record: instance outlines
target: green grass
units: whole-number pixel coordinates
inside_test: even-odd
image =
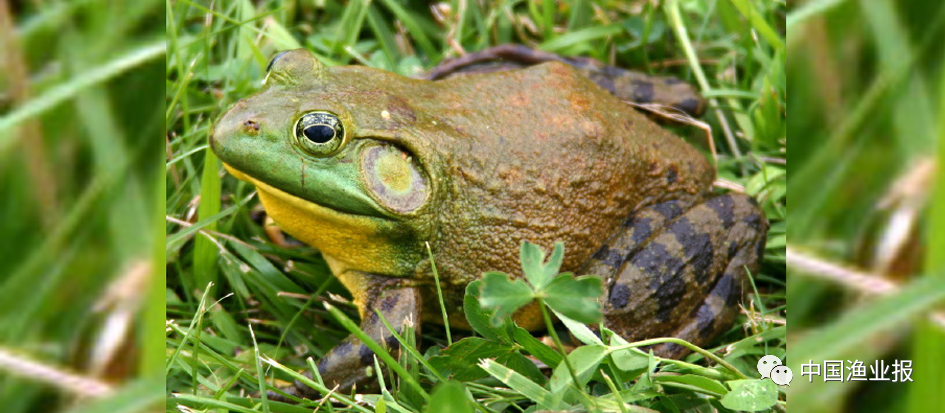
[[[154,344],[165,340],[158,337],[165,298],[153,287],[164,280],[159,252],[157,211],[165,205],[158,195],[163,176],[158,167],[160,115],[159,90],[153,81],[165,52],[163,32],[155,22],[163,8],[155,1],[132,2],[90,0],[69,2],[0,2],[0,157],[0,186],[3,190],[0,213],[4,220],[0,253],[0,351],[18,360],[18,365],[0,365],[0,403],[4,412],[66,411],[75,412],[129,412],[153,409],[160,400],[159,373]],[[91,352],[108,344],[106,329],[110,319],[125,314],[130,317],[113,324],[128,327],[127,334],[116,337],[117,350],[104,361],[114,369],[106,375],[92,365]],[[68,386],[72,379],[106,383],[114,392],[112,396],[95,395]],[[128,281],[121,298],[109,289]],[[151,357],[141,356],[142,343],[150,343]]]
[[[943,251],[942,153],[945,123],[941,115],[945,99],[945,56],[939,40],[945,35],[945,7],[938,1],[810,1],[788,14],[790,33],[787,46],[792,59],[787,67],[792,99],[807,104],[797,105],[789,120],[789,131],[795,136],[790,190],[796,195],[789,226],[792,250],[902,285],[896,293],[880,298],[872,297],[827,272],[799,268],[789,272],[788,298],[793,307],[789,319],[793,334],[804,337],[790,345],[791,368],[807,362],[821,363],[826,359],[860,360],[869,365],[875,361],[913,360],[915,382],[893,385],[870,383],[823,383],[823,379],[802,380],[788,392],[792,407],[804,411],[942,411],[939,402],[943,372],[943,328],[925,321],[932,308],[940,307],[945,266],[938,251]],[[916,177],[923,165],[935,161],[938,146],[938,177],[917,185]],[[914,227],[897,239],[894,229],[903,228],[903,221],[894,222],[893,216],[905,216]],[[880,252],[895,258],[886,263],[873,260]],[[918,326],[914,336],[907,329]]]
[[[166,201],[167,227],[167,318],[173,322],[166,349],[168,409],[177,405],[245,411],[312,411],[319,401],[307,401],[297,406],[263,398],[240,398],[258,392],[262,378],[283,387],[307,364],[304,358],[321,356],[349,333],[347,318],[357,319],[351,306],[336,305],[325,310],[326,293],[347,294],[330,276],[324,262],[309,248],[282,248],[270,242],[255,219],[259,207],[251,186],[225,175],[206,145],[210,125],[232,102],[257,90],[269,59],[279,50],[306,46],[329,64],[366,64],[412,76],[455,54],[454,45],[471,52],[496,44],[518,42],[564,55],[589,56],[621,66],[675,75],[700,86],[714,101],[705,118],[718,151],[718,176],[758,197],[771,224],[763,269],[755,275],[750,307],[776,321],[785,319],[786,119],[784,2],[733,0],[668,1],[656,8],[647,2],[581,1],[495,1],[484,7],[474,2],[447,2],[443,22],[436,21],[427,4],[389,0],[369,2],[280,3],[276,2],[172,2],[167,12],[168,47],[165,118],[169,136]],[[742,374],[756,378],[755,363],[762,354],[785,354],[785,327],[766,322],[745,330],[737,325],[709,350],[731,349],[717,353],[730,370],[695,354],[684,361],[660,360],[632,352],[640,343],[595,343],[576,323],[569,326],[571,333],[591,343],[567,356],[582,372],[568,371],[556,350],[522,332],[509,336],[479,327],[476,344],[503,353],[519,344],[509,361],[529,353],[557,368],[550,384],[526,367],[510,370],[499,361],[486,366],[489,374],[475,367],[476,358],[455,357],[471,363],[443,366],[447,330],[426,325],[418,351],[411,345],[394,374],[382,377],[390,392],[363,396],[371,407],[363,408],[343,394],[320,408],[338,411],[439,411],[445,401],[456,401],[458,411],[515,411],[539,404],[546,407],[580,406],[620,411],[724,409],[720,401]],[[669,127],[698,147],[708,148],[705,131],[676,125]],[[470,333],[453,329],[451,351],[460,352]],[[447,368],[475,375],[475,379],[447,381]],[[565,400],[546,399],[550,389],[569,389]]]

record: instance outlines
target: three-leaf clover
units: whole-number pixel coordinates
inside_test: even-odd
[[[598,323],[602,317],[600,304],[598,299],[602,293],[602,280],[596,276],[584,276],[576,277],[571,273],[558,273],[562,264],[564,255],[564,245],[560,242],[556,243],[550,257],[545,262],[545,254],[540,247],[529,242],[523,242],[521,250],[521,262],[525,280],[518,278],[514,279],[507,274],[493,271],[484,273],[482,281],[481,303],[484,308],[494,310],[492,322],[498,324],[509,317],[517,310],[536,299],[556,312],[571,319],[587,324]]]

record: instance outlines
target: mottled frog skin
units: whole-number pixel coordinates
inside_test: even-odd
[[[378,309],[392,325],[440,319],[436,291],[425,245],[429,241],[439,272],[451,325],[466,326],[461,304],[465,286],[489,269],[521,276],[518,255],[521,242],[528,240],[549,249],[559,239],[567,249],[562,271],[599,275],[605,279],[604,324],[629,340],[673,335],[703,345],[732,324],[748,270],[756,271],[768,224],[754,200],[741,194],[710,195],[715,172],[700,152],[664,130],[565,62],[551,61],[523,69],[460,76],[438,81],[412,79],[368,67],[325,67],[307,50],[294,50],[278,55],[269,66],[267,81],[260,92],[236,103],[215,125],[209,143],[232,175],[254,184],[268,213],[286,232],[321,251],[333,274],[350,290],[362,316],[361,328],[376,340],[396,349],[397,344],[375,314]],[[317,363],[326,384],[345,388],[370,382],[374,354],[356,338],[348,337]],[[516,313],[516,323],[532,331],[543,327],[535,307]],[[680,347],[663,346],[656,353],[672,357],[684,354]]]

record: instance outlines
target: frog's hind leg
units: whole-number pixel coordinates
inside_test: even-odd
[[[704,345],[730,326],[738,310],[737,302],[741,299],[746,270],[756,272],[763,247],[767,223],[754,200],[742,194],[725,194],[710,199],[684,211],[675,203],[664,203],[640,211],[628,220],[623,233],[619,234],[597,253],[589,266],[588,273],[610,275],[603,305],[606,326],[626,339],[633,341],[650,338],[677,337],[698,345]],[[654,347],[655,354],[666,357],[680,357],[689,351],[679,346],[662,345]]]
[[[738,302],[743,296],[743,278],[744,268],[730,266],[713,288],[711,292],[699,307],[680,328],[666,336],[677,337],[699,346],[703,346],[716,337],[727,330],[733,323],[738,311]],[[653,353],[661,357],[674,358],[678,359],[690,353],[689,349],[674,343],[663,343],[652,347]]]

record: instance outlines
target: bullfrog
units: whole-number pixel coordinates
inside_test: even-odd
[[[427,243],[439,274],[449,325],[467,327],[461,307],[466,286],[488,269],[521,276],[518,251],[524,240],[549,248],[558,240],[568,248],[561,271],[599,275],[604,281],[602,304],[605,326],[628,340],[672,336],[703,345],[729,327],[734,319],[748,271],[757,271],[768,224],[755,199],[740,193],[711,194],[715,171],[702,153],[644,116],[566,62],[553,60],[520,69],[458,76],[436,81],[409,78],[364,66],[325,67],[310,51],[299,49],[281,53],[270,62],[264,87],[257,93],[235,103],[213,126],[209,143],[231,175],[255,185],[265,210],[284,231],[319,251],[335,277],[350,291],[360,314],[362,331],[395,351],[399,344],[377,316],[379,311],[394,328],[442,320]],[[333,347],[316,365],[327,386],[345,389],[371,381],[375,354],[353,335]],[[526,307],[512,318],[531,332],[545,327],[536,307]],[[684,348],[665,344],[654,349],[662,357],[684,356]]]

